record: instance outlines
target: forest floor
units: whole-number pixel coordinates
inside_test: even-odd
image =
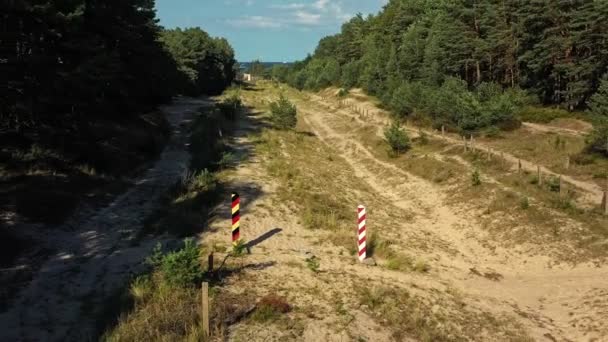
[[[399,158],[389,158],[381,134],[389,118],[371,102],[355,98],[358,107],[370,110],[367,116],[341,104],[332,92],[313,94],[261,82],[253,90],[243,90],[241,95],[254,114],[244,120],[234,146],[255,150],[253,156],[222,176],[241,195],[241,234],[252,252],[234,261],[240,270],[213,291],[212,306],[222,306],[226,297],[246,306],[268,296],[282,298],[293,307],[289,314],[257,313],[225,329],[213,331],[216,337],[237,341],[267,341],[292,340],[315,341],[407,341],[412,340],[543,341],[589,341],[607,339],[608,293],[605,287],[608,237],[606,218],[595,211],[560,205],[560,196],[529,183],[532,173],[517,174],[517,169],[497,157],[516,163],[519,158],[495,149],[489,160],[478,152],[463,153],[460,140],[429,132],[428,141],[412,126],[413,148]],[[269,102],[276,100],[281,92],[298,105],[299,123],[295,132],[268,130],[255,134],[248,127],[253,121],[265,120]],[[220,258],[230,248],[228,204],[217,208],[218,219],[200,238],[201,244]],[[356,260],[356,207],[363,203],[368,209],[368,244],[373,262],[364,265]],[[597,185],[580,181],[581,191],[589,191],[588,206],[596,203]],[[471,185],[472,169],[480,170],[482,185]],[[537,168],[531,163],[523,166],[531,172]]]
[[[51,229],[43,225],[25,224],[20,230],[31,230],[30,235],[42,243],[42,252],[38,253],[33,260],[27,260],[32,264],[1,270],[15,273],[31,271],[29,275],[19,283],[11,283],[21,288],[11,294],[0,313],[0,341],[81,341],[94,339],[100,328],[102,312],[113,301],[108,299],[117,293],[132,276],[142,271],[143,262],[158,241],[169,242],[175,239],[166,236],[141,238],[139,234],[145,220],[159,205],[158,198],[177,182],[188,167],[190,158],[186,145],[189,134],[187,128],[194,114],[199,108],[212,105],[210,101],[198,99],[180,98],[173,104],[162,109],[170,123],[173,134],[170,141],[155,164],[143,173],[129,190],[116,198],[105,208],[81,209],[63,224]]]

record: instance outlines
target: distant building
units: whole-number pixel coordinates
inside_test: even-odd
[[[252,75],[248,73],[244,73],[243,76],[243,81],[251,82],[253,80],[253,76]]]

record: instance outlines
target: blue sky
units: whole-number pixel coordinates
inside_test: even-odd
[[[157,14],[161,24],[167,28],[195,26],[199,26],[213,36],[221,36],[227,38],[234,48],[239,61],[250,61],[256,59],[267,61],[291,61],[303,59],[307,54],[313,52],[318,42],[322,37],[339,32],[341,24],[359,12],[365,15],[378,12],[388,0],[295,0],[291,1],[269,0],[156,0]]]

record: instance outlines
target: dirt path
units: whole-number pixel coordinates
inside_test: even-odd
[[[485,235],[474,214],[445,204],[445,197],[434,184],[401,170],[395,172],[395,167],[375,158],[356,138],[340,133],[331,127],[336,114],[328,114],[301,101],[300,108],[303,119],[307,121],[321,140],[339,150],[359,178],[364,180],[375,190],[401,209],[428,213],[427,217],[418,218],[412,225],[418,229],[440,237],[460,252],[450,259],[442,258],[443,267],[450,271],[442,273],[440,277],[456,284],[461,289],[484,300],[489,305],[502,310],[505,305],[524,318],[531,333],[537,340],[547,339],[551,336],[558,339],[584,340],[606,337],[607,330],[592,322],[608,320],[608,314],[602,311],[608,298],[601,285],[608,274],[608,268],[585,265],[574,267],[550,267],[550,258],[527,255],[519,251],[496,248],[490,249],[480,242]],[[469,272],[471,268],[480,269],[499,270],[503,278],[498,282],[472,277]],[[591,303],[588,298],[598,297],[598,306]],[[505,155],[506,160],[517,162],[516,158]],[[532,169],[531,163],[523,162],[524,166]],[[461,143],[452,138],[446,138],[455,144]],[[318,107],[319,97],[313,97]]]
[[[157,199],[173,185],[188,167],[190,157],[186,147],[188,133],[185,128],[198,108],[210,105],[206,100],[179,98],[174,104],[163,108],[174,131],[170,142],[153,167],[137,180],[136,185],[105,208],[95,212],[79,213],[64,225],[44,234],[47,247],[57,252],[45,261],[28,285],[19,292],[8,311],[0,313],[0,341],[83,341],[95,339],[98,322],[99,309],[108,306],[106,300],[122,288],[127,280],[143,268],[142,262],[149,254],[152,247],[159,241],[167,242],[172,239],[165,237],[137,241],[137,236],[143,225],[143,220],[158,207]]]
[[[545,133],[558,133],[570,135],[575,136],[583,137],[587,135],[591,129],[583,130],[578,130],[567,128],[535,123],[523,122],[523,126],[530,129],[534,131]]]
[[[388,113],[378,108],[373,104],[367,101],[362,101],[357,96],[357,102],[351,99],[347,101],[345,107],[338,106],[330,97],[325,97],[313,94],[310,99],[321,106],[334,110],[338,110],[343,113],[355,117],[357,121],[378,126],[378,134],[381,134],[381,128],[389,123]],[[578,180],[573,177],[565,175],[561,175],[563,181],[572,185],[584,191],[579,201],[585,205],[596,206],[602,203],[604,191],[601,187],[594,183]],[[518,158],[514,155],[493,149],[482,143],[475,142],[473,148],[484,153],[490,153],[496,157],[503,158],[512,165],[515,170],[521,160],[522,169],[532,173],[537,172],[538,165],[532,162]],[[428,135],[448,142],[455,145],[461,146],[465,145],[462,140],[451,135],[444,135],[435,131],[422,130]],[[559,174],[545,167],[541,166],[541,170],[544,175],[548,175],[559,178]],[[367,116],[362,116],[352,111],[351,106],[362,109],[366,111]],[[404,127],[409,131],[413,133],[418,133],[421,129],[410,127]]]

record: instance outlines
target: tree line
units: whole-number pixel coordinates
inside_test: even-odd
[[[380,13],[366,17],[359,14],[343,25],[340,33],[322,39],[313,55],[289,68],[278,66],[272,70],[273,77],[301,89],[318,89],[329,86],[359,87],[376,96],[399,116],[414,115],[432,119],[436,125],[446,124],[463,131],[477,130],[498,125],[512,126],[517,123],[514,113],[522,104],[533,103],[562,106],[569,110],[588,108],[589,101],[599,88],[608,65],[608,2],[588,0],[529,1],[505,0],[390,0]]]
[[[2,2],[1,6],[6,15],[0,17],[2,24],[0,70],[2,75],[0,103],[0,129],[4,132],[29,132],[48,129],[73,129],[76,124],[89,122],[99,117],[112,120],[125,120],[152,109],[179,93],[198,94],[204,93],[215,94],[220,92],[234,80],[234,52],[227,40],[211,37],[200,28],[165,30],[158,24],[153,0],[15,0]]]

